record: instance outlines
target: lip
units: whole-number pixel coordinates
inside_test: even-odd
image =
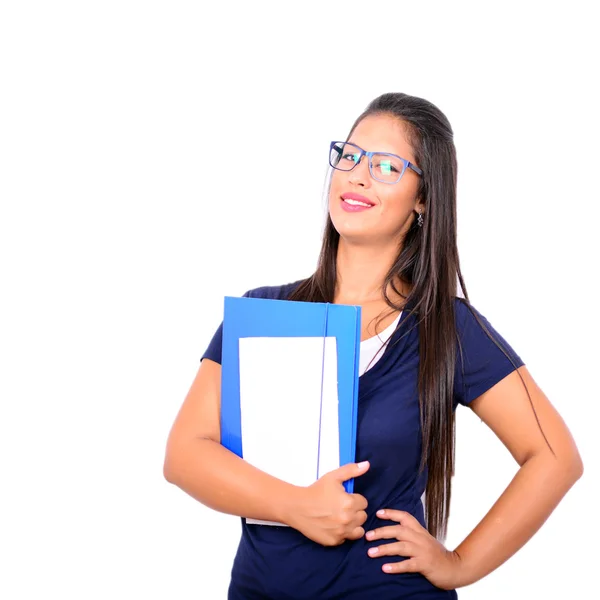
[[[341,195],[342,200],[341,204],[343,209],[348,212],[358,212],[368,210],[375,205],[371,200],[359,194],[348,192]],[[358,201],[363,202],[370,206],[351,205],[344,201],[345,199],[349,199]]]

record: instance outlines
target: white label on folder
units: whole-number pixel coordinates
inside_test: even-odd
[[[242,445],[244,459],[258,468],[278,478],[298,486],[306,486],[313,483],[322,475],[339,467],[339,432],[337,378],[337,349],[335,337],[254,337],[239,339],[240,375],[240,398]],[[247,519],[248,523],[272,523]]]

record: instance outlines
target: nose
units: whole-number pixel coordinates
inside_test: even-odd
[[[362,156],[359,162],[352,170],[348,172],[348,179],[349,183],[356,185],[360,185],[367,188],[371,186],[371,179],[368,164],[369,160],[367,156]]]

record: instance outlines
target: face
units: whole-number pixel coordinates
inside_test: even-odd
[[[417,215],[413,211],[420,209],[424,213],[422,204],[417,203],[417,192],[419,185],[419,175],[409,168],[405,170],[400,181],[394,184],[389,184],[373,179],[369,171],[368,158],[364,155],[359,163],[350,171],[333,170],[329,199],[329,212],[333,225],[343,239],[355,242],[379,244],[399,241]],[[371,115],[361,121],[347,141],[355,144],[367,151],[376,151],[393,153],[416,164],[413,150],[406,138],[404,123],[398,119],[388,115]],[[354,193],[364,197],[372,207],[360,210],[348,205],[341,197],[346,193]]]

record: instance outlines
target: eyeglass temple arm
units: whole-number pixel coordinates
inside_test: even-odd
[[[407,166],[417,173],[417,174],[421,175],[423,174],[422,170],[415,165],[409,161],[407,161]]]

